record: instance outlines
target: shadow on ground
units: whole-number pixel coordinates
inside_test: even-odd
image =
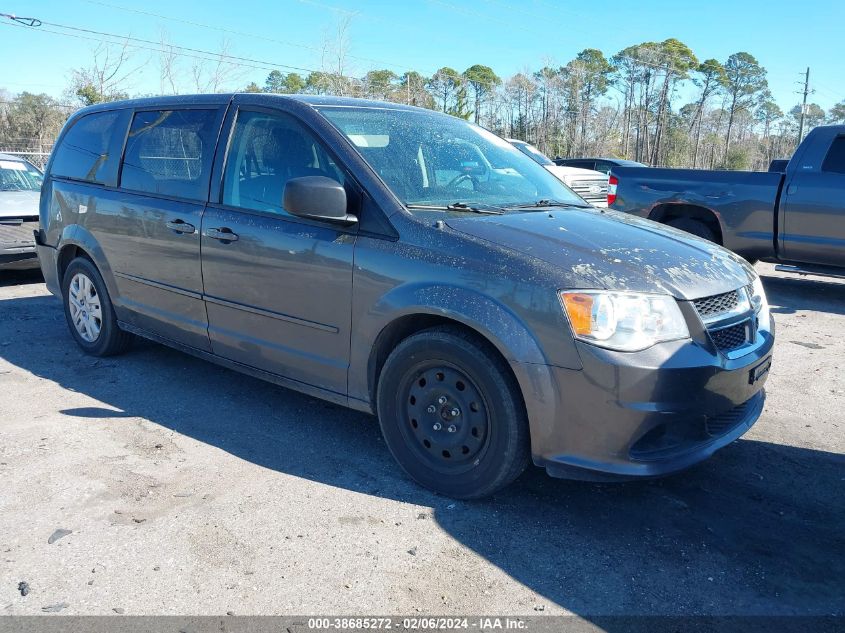
[[[21,270],[8,269],[0,268],[0,287],[35,284],[44,282],[40,269],[36,268]]]
[[[843,455],[742,439],[691,471],[665,480],[608,485],[553,480],[534,467],[503,493],[483,502],[456,503],[422,490],[404,478],[390,458],[372,418],[246,377],[159,346],[142,342],[122,358],[94,359],[80,354],[67,332],[58,301],[45,297],[0,301],[0,355],[12,364],[100,402],[102,407],[67,409],[63,414],[83,418],[139,417],[221,449],[253,463],[321,484],[433,508],[432,518],[455,539],[543,597],[583,616],[614,614],[830,614],[843,612],[845,565],[843,481],[845,474]],[[772,293],[780,305],[789,305],[789,284],[777,282]]]
[[[772,307],[772,312],[776,314],[792,314],[799,310],[810,310],[845,316],[845,284],[834,281],[828,281],[800,276],[788,277],[780,277],[763,274],[762,278],[769,302]]]

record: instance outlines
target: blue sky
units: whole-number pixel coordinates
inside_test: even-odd
[[[343,18],[350,15],[348,73],[361,74],[374,67],[387,67],[401,74],[406,68],[429,74],[444,65],[461,71],[475,63],[488,64],[502,77],[527,69],[564,64],[584,48],[599,48],[609,56],[627,46],[644,41],[676,37],[688,44],[701,60],[712,57],[724,61],[731,53],[743,50],[753,53],[768,70],[771,90],[784,111],[799,101],[800,72],[811,66],[811,86],[817,91],[809,98],[826,109],[845,98],[842,63],[845,58],[845,3],[832,0],[793,2],[746,0],[601,2],[561,0],[410,0],[389,2],[380,0],[239,0],[194,2],[111,0],[0,0],[0,11],[63,25],[159,41],[163,28],[174,45],[217,51],[225,37],[232,55],[306,69],[320,69],[322,44]],[[26,90],[60,96],[72,68],[86,64],[96,41],[79,38],[101,36],[76,32],[77,37],[66,37],[46,32],[60,27],[45,24],[41,29],[0,27],[0,54],[4,60],[0,86],[14,93]],[[132,92],[149,93],[160,90],[156,52],[138,51]],[[235,84],[244,85],[252,80],[262,85],[268,70],[241,68]],[[184,23],[188,21],[248,33],[250,38]],[[119,9],[125,6],[174,19],[165,19]]]

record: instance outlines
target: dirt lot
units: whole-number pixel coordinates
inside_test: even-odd
[[[777,317],[778,340],[765,413],[748,435],[689,472],[660,481],[605,485],[553,480],[534,468],[504,493],[486,502],[459,503],[430,494],[406,480],[390,459],[374,419],[243,376],[153,344],[141,343],[123,357],[98,360],[81,354],[69,336],[58,301],[50,296],[37,275],[0,273],[0,614],[37,614],[46,609],[67,614],[465,613],[538,614],[845,614],[845,457],[845,283],[780,276],[759,264]]]

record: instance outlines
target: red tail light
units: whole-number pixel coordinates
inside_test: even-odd
[[[609,206],[613,204],[617,197],[617,192],[618,178],[613,175],[609,176],[607,201]]]

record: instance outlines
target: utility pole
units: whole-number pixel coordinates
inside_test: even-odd
[[[807,67],[804,84],[803,99],[801,110],[799,132],[798,145],[803,141],[805,117],[807,110],[807,99],[809,91],[809,84],[810,68]]]

